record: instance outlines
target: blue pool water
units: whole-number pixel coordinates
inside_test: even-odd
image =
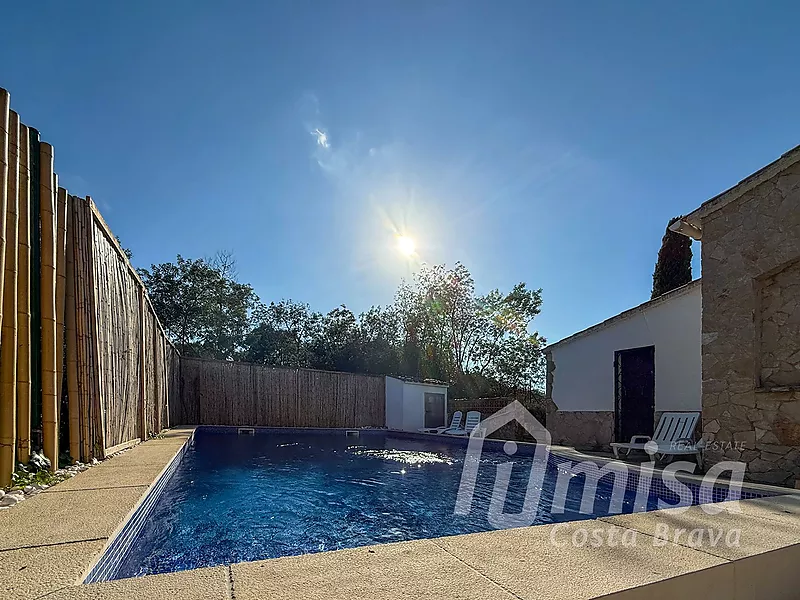
[[[396,434],[383,431],[365,431],[357,438],[347,438],[343,432],[310,432],[301,430],[259,431],[252,436],[200,429],[159,497],[140,532],[110,578],[120,578],[374,544],[491,530],[487,514],[498,465],[514,460],[505,512],[520,512],[533,459],[522,444],[513,458],[504,453],[500,444],[483,450],[471,512],[464,516],[453,514],[466,451],[466,441],[427,436]],[[593,514],[578,513],[584,475],[574,476],[575,485],[570,485],[563,514],[553,514],[551,510],[558,471],[569,461],[550,455],[534,524],[590,518],[608,513],[612,488],[610,476],[599,480]],[[657,508],[658,496],[676,502],[667,490],[651,491],[646,510]],[[634,511],[635,486],[626,491],[622,512]]]

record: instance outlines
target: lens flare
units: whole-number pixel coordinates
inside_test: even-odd
[[[414,240],[410,237],[403,235],[397,235],[396,238],[396,243],[398,251],[402,254],[409,257],[415,254],[416,249],[416,245]]]

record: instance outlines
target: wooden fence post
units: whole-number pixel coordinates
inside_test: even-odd
[[[160,357],[158,339],[159,341],[158,330],[154,312],[153,327],[153,335],[150,341],[152,349],[153,371],[154,392],[153,405],[153,420],[154,434],[160,433],[160,417],[162,401],[161,392],[161,385],[159,374],[159,361]]]
[[[20,124],[19,145],[18,248],[17,309],[17,349],[16,390],[17,412],[17,462],[28,463],[30,451],[31,417],[30,330],[31,315],[30,308],[30,225],[29,221],[30,203],[30,194],[29,131],[27,127]]]
[[[58,422],[59,410],[56,381],[56,267],[55,198],[53,164],[53,147],[47,143],[40,143],[40,208],[41,230],[41,331],[42,345],[41,349],[42,363],[42,422],[44,455],[51,460],[51,468],[54,472],[58,467]]]
[[[139,354],[140,358],[139,365],[139,435],[141,441],[147,440],[146,389],[145,341],[145,326],[144,322],[145,316],[145,307],[144,288],[138,286],[139,306]]]

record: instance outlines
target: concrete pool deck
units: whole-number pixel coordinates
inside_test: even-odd
[[[722,513],[708,516],[701,507],[604,517],[597,519],[357,548],[83,585],[78,584],[116,531],[191,434],[194,428],[176,428],[164,433],[0,513],[0,590],[9,598],[87,599],[166,598],[173,600],[357,599],[426,598],[439,600],[462,599],[577,599],[607,597],[617,599],[695,597],[706,599],[794,598],[800,596],[800,500],[796,493],[738,502],[740,513],[730,512],[736,503],[721,503]],[[678,529],[723,531],[722,541],[712,546],[706,534],[700,547],[691,545],[686,532],[675,543],[654,535],[667,526],[671,540]],[[725,544],[725,534],[733,529],[741,530],[738,546]],[[591,535],[598,530],[607,542],[592,548]],[[580,538],[586,530],[589,542],[575,548],[572,536]],[[610,547],[606,536],[613,530],[617,544]],[[623,535],[636,546],[619,545]]]

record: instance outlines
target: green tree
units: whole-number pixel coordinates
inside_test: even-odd
[[[250,284],[242,284],[235,280],[235,264],[229,255],[221,254],[212,259],[185,259],[178,254],[175,263],[152,264],[150,269],[140,269],[139,273],[147,289],[157,315],[182,354],[221,359],[236,359],[241,355],[249,325],[250,311],[258,300]]]
[[[363,372],[369,373],[398,375],[407,374],[402,370],[401,334],[402,330],[398,314],[394,307],[373,306],[359,316],[358,328],[360,360],[360,367]]]
[[[362,352],[360,346],[358,323],[355,315],[344,304],[331,311],[322,318],[318,334],[311,344],[311,366],[320,369],[346,371],[362,371]]]
[[[252,312],[252,327],[246,337],[244,360],[267,365],[296,368],[301,367],[309,367],[311,363],[310,349],[314,340],[318,338],[322,316],[312,311],[308,305],[288,300],[283,300],[277,303],[273,302],[268,305],[260,304]]]
[[[119,246],[122,250],[128,260],[131,261],[133,257],[133,254],[131,250],[127,248],[122,245],[122,242],[119,236],[115,236],[117,242]]]
[[[653,284],[651,298],[655,298],[686,284],[692,281],[691,259],[692,261],[691,238],[671,231],[668,227],[677,221],[680,217],[675,217],[670,220],[662,240],[662,244],[658,256],[653,275]]]
[[[495,290],[477,296],[471,272],[459,262],[452,269],[443,265],[423,266],[411,282],[402,283],[391,306],[374,306],[357,316],[343,304],[324,315],[311,310],[308,305],[290,300],[261,304],[250,285],[239,282],[234,259],[224,252],[211,259],[185,259],[179,255],[174,263],[162,263],[140,271],[158,316],[182,354],[293,368],[313,368],[381,374],[406,375],[444,380],[453,384],[452,394],[465,396],[508,395],[542,386],[544,340],[530,326],[541,309],[541,290],[531,290],[522,282],[506,293]]]
[[[472,371],[495,382],[495,392],[502,395],[511,390],[533,384],[540,386],[542,382],[543,348],[546,342],[537,332],[529,332],[529,326],[541,310],[541,290],[529,290],[525,283],[518,283],[507,295],[495,290],[478,299],[478,309],[479,335],[475,350],[471,358],[473,362]]]
[[[447,380],[453,382],[469,379],[473,388],[476,382],[484,382],[478,387],[485,388],[485,382],[492,381],[495,388],[509,388],[539,377],[544,340],[529,330],[529,326],[541,309],[541,290],[529,290],[524,283],[517,284],[507,295],[496,289],[482,296],[476,295],[473,277],[464,265],[457,263],[451,270],[442,265],[424,266],[411,283],[404,283],[397,293],[395,305],[404,328],[403,353],[405,370],[420,376]]]

